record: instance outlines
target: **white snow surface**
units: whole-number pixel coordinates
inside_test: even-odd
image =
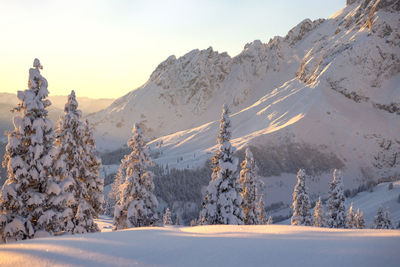
[[[154,227],[134,228],[120,231],[37,239],[15,243],[0,245],[0,265],[15,266],[69,266],[326,266],[364,266],[397,266],[400,259],[398,248],[400,241],[400,230],[356,230],[332,229],[297,226],[274,225],[252,226],[215,225],[213,226],[179,227]]]

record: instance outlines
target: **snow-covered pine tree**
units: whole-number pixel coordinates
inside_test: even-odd
[[[269,216],[267,221],[266,224],[269,225],[273,224],[273,221],[272,216]]]
[[[241,165],[240,178],[240,182],[242,186],[242,206],[244,213],[244,224],[251,225],[258,224],[257,211],[257,203],[258,187],[256,173],[256,168],[253,156],[249,148],[247,148],[245,154],[245,158]]]
[[[294,189],[293,196],[293,205],[292,203],[293,214],[291,220],[291,225],[302,225],[309,226],[313,225],[313,217],[311,213],[311,205],[308,193],[308,189],[305,184],[306,177],[304,169],[300,169],[297,174],[297,183]]]
[[[263,225],[267,224],[267,221],[265,208],[262,195],[261,195],[257,203],[257,220],[259,225]]]
[[[327,227],[332,228],[345,228],[346,217],[345,212],[346,211],[345,204],[345,199],[343,187],[343,183],[341,173],[339,170],[335,169],[333,173],[333,181],[329,185],[328,200],[326,208],[326,221]]]
[[[349,229],[356,228],[357,228],[357,223],[355,213],[354,214],[353,202],[352,202],[349,209],[347,214],[346,217],[346,228],[351,228]]]
[[[20,102],[13,112],[17,114],[13,117],[14,130],[8,133],[8,141],[4,158],[3,165],[7,170],[7,177],[0,194],[0,241],[6,242],[48,235],[59,230],[57,226],[58,218],[58,210],[48,203],[48,196],[51,192],[58,196],[60,191],[55,181],[50,177],[51,171],[54,135],[52,123],[47,117],[48,113],[47,109],[52,103],[46,99],[48,95],[48,82],[40,73],[42,66],[39,60],[35,58],[33,66],[29,71],[28,90],[18,91],[17,96]]]
[[[374,219],[373,223],[372,228],[377,229],[393,229],[393,226],[391,220],[389,211],[387,210],[384,211],[382,206],[380,206]]]
[[[361,209],[357,209],[357,211],[355,215],[356,227],[356,228],[360,229],[364,229],[366,226],[366,224],[363,214],[364,213],[359,210]]]
[[[169,209],[170,208],[167,208],[164,214],[163,219],[163,224],[166,225],[170,225],[174,224],[172,222],[171,213]]]
[[[158,202],[153,192],[154,191],[153,174],[149,169],[152,163],[148,150],[142,135],[142,131],[138,124],[135,124],[132,131],[132,138],[128,141],[128,145],[132,150],[132,151],[125,160],[124,164],[126,168],[124,172],[126,175],[124,182],[120,187],[119,199],[118,200],[114,212],[114,230],[129,228],[133,227],[150,226],[158,222],[158,216],[157,212]]]
[[[324,216],[324,212],[322,202],[320,196],[314,208],[314,226],[319,227],[324,227],[325,225]]]
[[[230,142],[231,136],[230,128],[231,124],[229,116],[229,110],[226,104],[224,105],[220,122],[220,128],[217,140],[218,148],[212,160],[212,166],[213,170],[210,183],[207,188],[206,194],[202,205],[202,209],[200,213],[200,224],[243,224],[244,216],[243,210],[241,206],[242,199],[240,194],[241,190],[237,176],[237,171],[238,159],[233,156],[234,150]]]
[[[93,131],[89,124],[88,120],[85,120],[84,127],[84,134],[83,141],[85,145],[84,148],[84,154],[85,156],[83,162],[87,170],[85,179],[88,192],[88,201],[95,211],[94,218],[98,218],[101,213],[104,200],[103,192],[104,188],[104,180],[99,175],[100,170],[102,167],[101,159],[95,155],[96,149],[95,140],[93,135]]]
[[[68,187],[67,191],[73,194],[74,200],[68,202],[71,204],[68,206],[72,211],[72,217],[65,216],[64,220],[66,224],[66,231],[72,233],[84,233],[101,231],[93,219],[98,216],[97,206],[102,203],[92,203],[92,198],[91,193],[96,194],[93,190],[89,190],[88,185],[93,183],[93,180],[98,179],[98,163],[94,157],[94,142],[86,131],[84,123],[81,120],[82,113],[78,108],[78,104],[74,91],[72,91],[68,98],[64,108],[64,116],[60,118],[57,124],[55,147],[57,152],[54,165],[55,167],[54,174],[62,184],[67,183],[68,186],[63,185],[63,189]]]

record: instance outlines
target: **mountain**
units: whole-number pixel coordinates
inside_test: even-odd
[[[281,200],[289,203],[295,180],[295,174],[298,168],[305,168],[311,179],[310,185],[314,197],[326,193],[328,183],[332,178],[332,168],[342,169],[346,188],[353,188],[381,177],[399,176],[400,172],[400,139],[398,135],[400,128],[400,52],[400,2],[392,0],[348,0],[346,7],[327,19],[305,20],[289,31],[285,37],[274,37],[267,43],[255,41],[246,45],[240,54],[232,58],[225,53],[219,53],[210,48],[206,50],[194,50],[179,58],[172,56],[158,66],[146,84],[117,100],[108,108],[89,116],[96,128],[99,148],[103,151],[120,148],[128,139],[133,122],[139,122],[153,140],[151,146],[157,162],[161,165],[183,169],[201,167],[214,151],[222,104],[227,103],[232,110],[233,144],[239,151],[239,157],[246,146],[252,147],[259,169],[259,173],[265,179],[268,202]]]

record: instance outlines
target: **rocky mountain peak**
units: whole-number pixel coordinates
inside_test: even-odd
[[[191,51],[178,59],[174,56],[170,56],[168,59],[161,63],[151,75],[150,81],[163,88],[160,97],[174,105],[181,105],[192,104],[195,110],[200,111],[204,102],[211,98],[213,92],[219,89],[221,84],[229,72],[231,67],[231,58],[226,52],[222,53],[215,51],[210,46],[208,49],[202,50],[196,49]]]

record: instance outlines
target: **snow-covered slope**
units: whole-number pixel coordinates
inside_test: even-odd
[[[306,19],[289,32],[286,37],[275,37],[265,44],[257,40],[244,46],[244,50],[233,59],[226,53],[215,52],[211,47],[205,50],[196,49],[179,58],[171,56],[157,67],[146,84],[118,99],[106,109],[93,115],[90,119],[96,127],[99,149],[103,151],[113,149],[123,145],[129,137],[130,131],[134,122],[138,122],[150,137],[157,137],[198,126],[218,118],[223,103],[227,103],[231,106],[231,110],[238,111],[250,105],[266,94],[290,79],[294,78],[301,63],[301,59],[307,51],[307,45],[302,45],[301,40],[311,31],[323,22],[323,20],[313,21]],[[310,37],[310,42],[314,42],[318,36]]]
[[[397,266],[400,259],[398,248],[400,241],[400,230],[348,230],[276,225],[260,226],[250,226],[216,225],[216,226],[145,228],[135,228],[122,231],[37,239],[8,244],[0,245],[0,265],[5,266],[78,266],[328,266],[388,266]]]

